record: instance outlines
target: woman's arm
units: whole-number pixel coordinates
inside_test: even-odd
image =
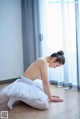
[[[44,90],[47,95],[48,95],[50,102],[62,102],[64,101],[57,96],[52,96],[51,93],[50,88],[50,84],[48,80],[48,68],[46,63],[44,62],[46,61],[41,61],[40,70],[41,70],[42,80]]]
[[[50,89],[50,85],[48,79],[48,70],[47,63],[45,61],[41,61],[41,63],[40,67],[42,79],[43,87],[45,92],[48,96],[51,101],[52,98]]]

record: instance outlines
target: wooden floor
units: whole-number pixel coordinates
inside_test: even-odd
[[[66,89],[58,87],[51,85],[51,90],[52,94],[57,95],[59,95],[63,100],[64,98],[64,102],[58,103],[50,103],[50,106],[48,110],[38,110],[31,107],[30,107],[24,103],[22,102],[16,102],[14,105],[14,110],[11,111],[8,109],[6,104],[1,105],[0,107],[0,111],[8,111],[8,119],[80,119],[80,92],[75,91],[70,89]],[[0,88],[2,88],[6,86],[7,85],[0,85]]]

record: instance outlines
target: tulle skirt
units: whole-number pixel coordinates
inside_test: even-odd
[[[2,89],[1,92],[3,94],[9,97],[12,96],[17,97],[24,98],[28,99],[26,98],[31,99],[37,99],[46,98],[48,101],[48,97],[45,93],[43,89],[42,81],[39,79],[35,79],[37,80],[33,81],[30,79],[23,76],[22,77],[16,80],[16,81]]]

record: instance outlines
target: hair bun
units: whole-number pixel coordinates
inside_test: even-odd
[[[59,55],[64,55],[64,52],[61,50],[56,53]]]

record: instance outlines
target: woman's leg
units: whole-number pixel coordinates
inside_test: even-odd
[[[9,99],[8,103],[7,104],[9,109],[13,109],[13,105],[17,100],[18,102],[19,98],[11,96]]]
[[[43,99],[34,99],[28,100],[30,99],[26,100],[28,99],[23,99],[21,100],[32,107],[39,109],[48,109],[49,107],[49,103],[46,98],[41,98]]]
[[[39,109],[48,109],[49,107],[49,101],[48,103],[47,99],[44,98],[40,99],[25,99],[17,97],[10,97],[10,98],[7,104],[9,109],[13,109],[13,105],[15,102],[20,100],[20,101],[24,102],[32,107]]]

